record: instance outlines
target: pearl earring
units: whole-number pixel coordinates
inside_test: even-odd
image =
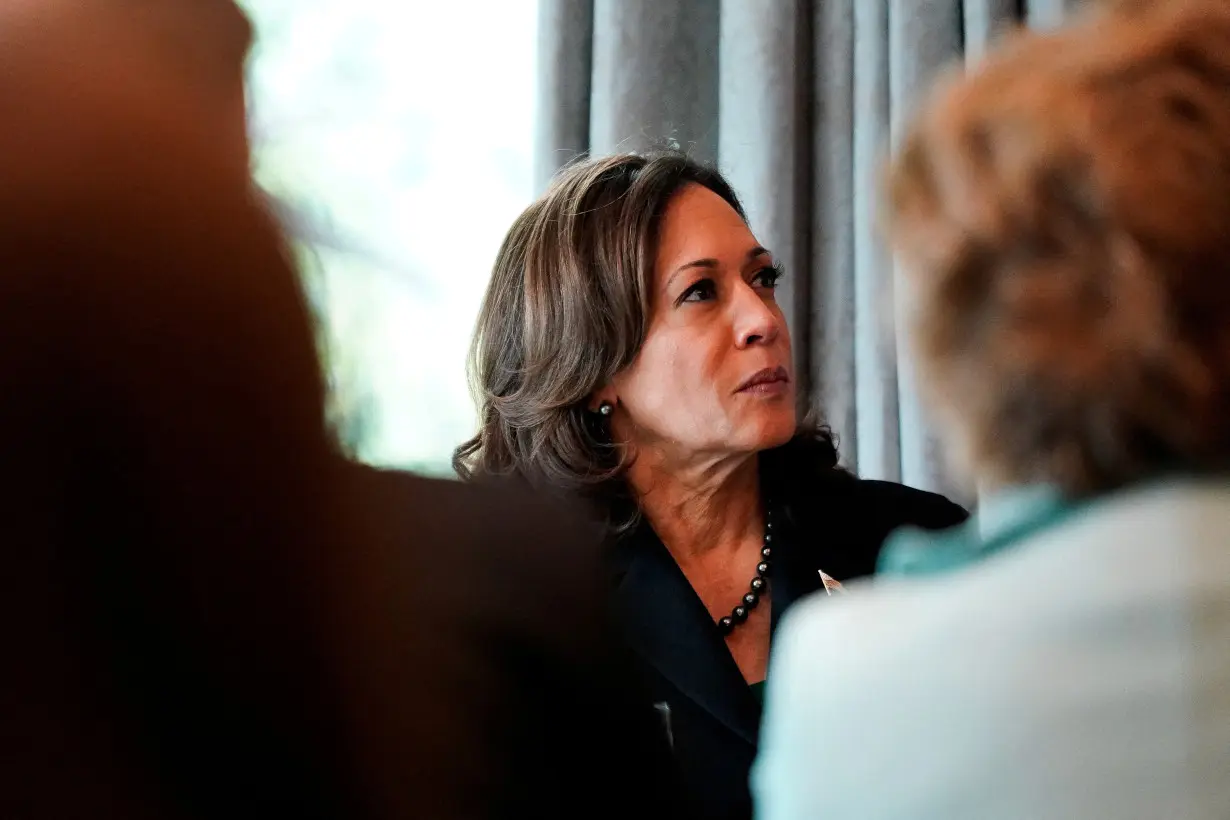
[[[613,405],[609,402],[604,401],[599,405],[598,411],[600,415],[608,417],[613,413]]]

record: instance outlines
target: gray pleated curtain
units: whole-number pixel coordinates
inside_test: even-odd
[[[544,188],[553,173],[579,155],[676,146],[725,170],[745,202],[755,232],[788,268],[781,296],[788,306],[799,372],[813,401],[840,437],[844,462],[864,477],[889,479],[971,500],[972,491],[951,481],[918,402],[913,376],[893,325],[893,264],[875,230],[877,182],[884,156],[896,129],[939,69],[965,56],[977,57],[1001,28],[1018,22],[1042,28],[1059,23],[1081,0],[540,0],[537,181]]]

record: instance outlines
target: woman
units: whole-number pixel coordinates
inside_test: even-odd
[[[1226,818],[1230,814],[1230,259],[1230,10],[1222,0],[1114,6],[1061,32],[1026,35],[927,104],[892,166],[887,219],[911,289],[920,372],[948,444],[987,491],[976,522],[943,534],[900,533],[884,549],[881,586],[851,593],[845,607],[825,609],[822,601],[796,608],[778,641],[756,787],[759,815],[769,820],[816,817],[957,820],[961,818]],[[860,641],[838,641],[857,626]]]
[[[831,435],[798,419],[790,336],[774,293],[782,268],[754,236],[734,191],[720,175],[677,154],[654,156],[621,155],[574,164],[514,223],[498,256],[475,335],[472,368],[481,403],[481,429],[454,454],[461,476],[515,475],[539,487],[590,498],[605,518],[615,547],[614,609],[640,662],[653,703],[663,715],[690,804],[705,818],[750,817],[747,775],[756,749],[760,696],[774,623],[800,597],[872,571],[883,538],[901,524],[943,528],[963,521],[964,511],[941,497],[882,482],[860,481],[839,468]]]

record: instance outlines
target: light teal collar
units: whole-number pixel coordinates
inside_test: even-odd
[[[1215,483],[1230,487],[1230,474],[1220,473],[1199,477],[1176,473],[1137,483],[1106,496],[1080,501],[1067,497],[1056,487],[1042,484],[1021,487],[994,494],[983,501],[975,515],[964,524],[941,532],[928,532],[913,528],[900,530],[888,538],[881,552],[877,567],[878,575],[914,576],[941,573],[970,565],[1017,544],[1035,533],[1116,497],[1148,487],[1194,481]]]
[[[1038,530],[1052,525],[1076,508],[1054,487],[1047,485],[1035,485],[1000,492],[981,502],[978,511],[965,523],[941,532],[932,532],[914,528],[906,528],[895,533],[886,541],[879,558],[877,572],[882,575],[913,576],[946,572],[975,563],[1006,548]]]

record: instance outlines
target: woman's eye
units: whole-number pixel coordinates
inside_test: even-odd
[[[766,288],[772,289],[776,287],[784,273],[780,267],[776,266],[771,266],[758,271],[753,278],[753,283]]]
[[[708,279],[702,279],[692,285],[684,292],[679,301],[680,303],[687,302],[692,302],[707,301],[716,297],[716,287],[712,280]]]

